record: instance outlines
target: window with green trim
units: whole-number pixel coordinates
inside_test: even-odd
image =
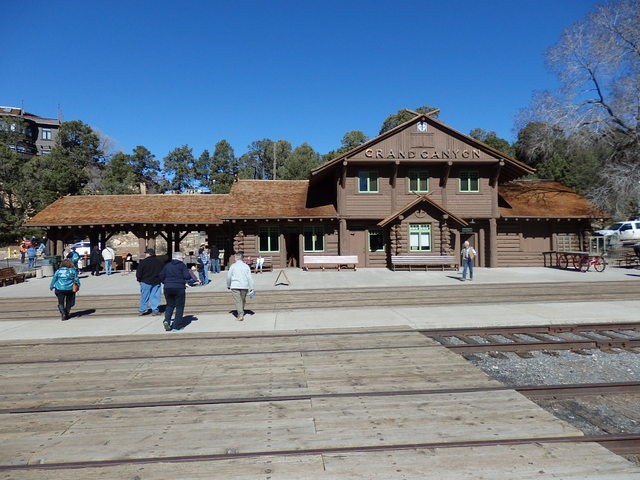
[[[371,229],[368,231],[369,249],[370,252],[383,251],[385,250],[384,237],[383,230],[379,229]]]
[[[324,252],[324,228],[321,226],[308,226],[303,228],[304,247],[303,245],[304,252]]]
[[[361,193],[376,193],[379,191],[378,184],[378,171],[363,170],[358,172],[358,191]]]
[[[431,251],[431,224],[410,224],[409,227],[410,247],[410,251]]]
[[[459,180],[460,184],[459,191],[462,192],[479,192],[479,175],[478,171],[461,171]]]
[[[279,252],[279,227],[260,227],[259,232],[259,252]]]
[[[408,188],[410,192],[429,192],[429,175],[427,171],[410,171],[408,174],[408,180],[409,186]]]

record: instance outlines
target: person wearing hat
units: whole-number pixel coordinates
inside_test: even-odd
[[[150,307],[152,316],[159,316],[159,307],[161,296],[161,283],[159,275],[165,265],[164,261],[155,255],[155,249],[148,247],[145,251],[145,258],[139,262],[136,272],[136,278],[140,285],[140,290],[139,315],[146,315]]]

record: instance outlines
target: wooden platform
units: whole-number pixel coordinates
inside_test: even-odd
[[[3,342],[0,349],[0,389],[0,478],[24,479],[191,478],[288,478],[305,479],[486,478],[501,479],[540,478],[540,472],[566,479],[639,479],[640,469],[595,444],[552,444],[551,439],[581,436],[580,432],[554,417],[514,391],[505,388],[462,359],[421,334],[391,329],[370,332],[350,331],[245,335],[176,335],[30,342]],[[513,445],[499,445],[508,439]]]

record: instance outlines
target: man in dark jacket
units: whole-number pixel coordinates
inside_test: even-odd
[[[145,250],[145,258],[139,262],[136,272],[136,278],[140,285],[140,292],[139,315],[146,315],[150,306],[152,315],[155,316],[160,315],[159,308],[161,293],[161,288],[160,273],[165,265],[164,261],[155,255],[155,251],[152,247]]]
[[[167,302],[163,324],[166,331],[173,329],[179,330],[185,327],[182,325],[185,302],[185,292],[186,284],[191,278],[188,267],[184,262],[184,255],[180,252],[174,252],[171,262],[166,264],[160,273],[159,277],[164,286],[164,295]],[[175,317],[172,325],[171,318],[175,308]]]

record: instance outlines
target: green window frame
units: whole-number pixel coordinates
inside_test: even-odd
[[[379,193],[379,179],[378,172],[374,170],[362,170],[358,172],[358,193]]]
[[[279,252],[279,227],[273,227],[269,226],[267,227],[260,227],[259,232],[259,252]]]
[[[369,252],[385,251],[384,233],[382,229],[369,229],[368,232],[368,242]]]
[[[431,251],[431,224],[409,224],[409,237],[410,251]]]
[[[472,192],[480,192],[479,172],[475,170],[464,170],[460,171],[459,182],[459,191],[467,193]]]
[[[303,228],[303,252],[324,252],[324,227],[320,226],[307,226]]]
[[[428,171],[421,170],[419,171],[409,171],[408,176],[408,188],[409,192],[429,192],[429,175]]]

